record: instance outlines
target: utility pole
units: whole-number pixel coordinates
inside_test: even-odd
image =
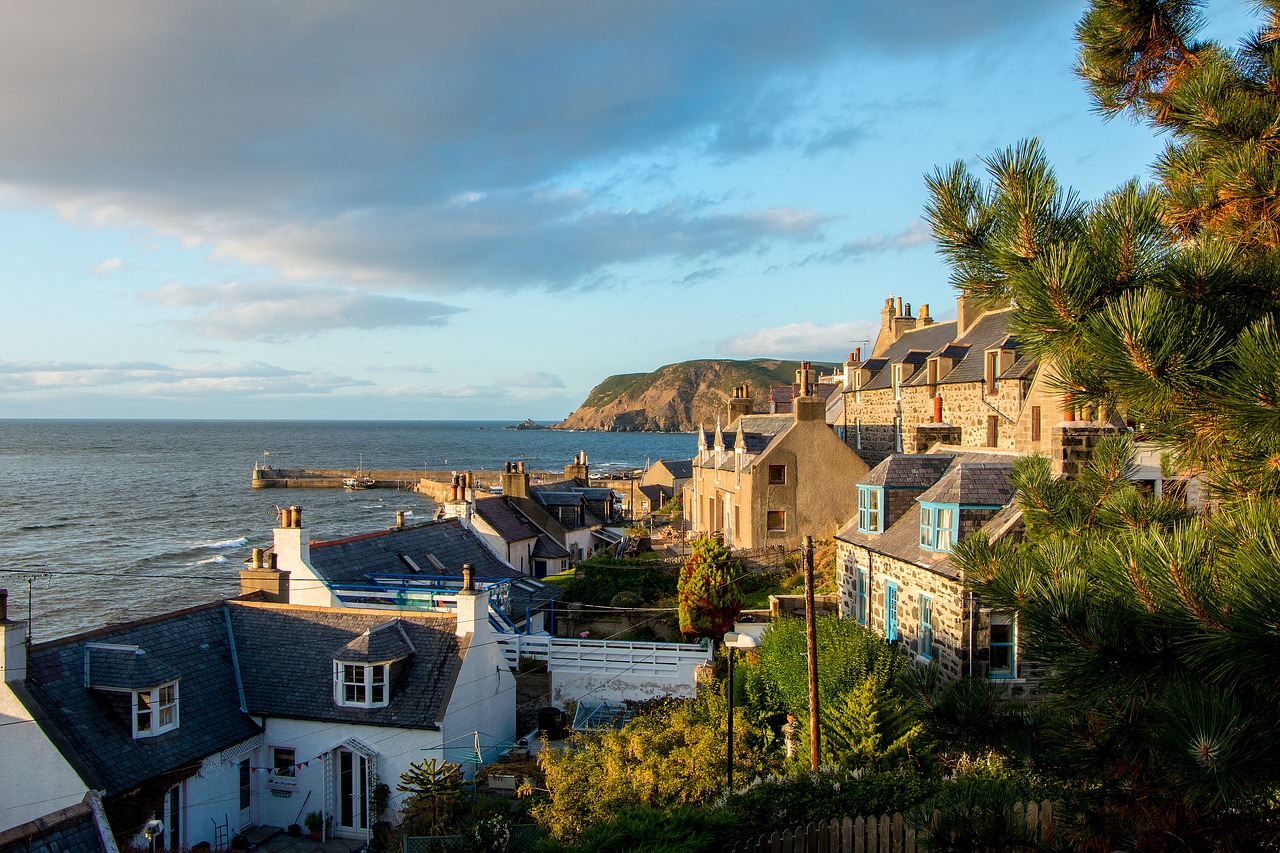
[[[816,771],[820,765],[819,704],[817,674],[817,656],[814,571],[814,550],[812,536],[805,535],[803,542],[802,560],[805,578],[805,606],[810,714],[811,768]]]

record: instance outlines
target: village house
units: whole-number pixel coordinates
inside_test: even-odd
[[[684,485],[692,478],[692,461],[687,459],[677,460],[659,459],[647,467],[640,480],[639,489],[642,497],[636,502],[640,505],[633,508],[633,514],[636,519],[642,519],[655,512],[674,498],[682,494]]]
[[[458,517],[409,526],[398,513],[396,527],[335,540],[312,541],[303,523],[302,509],[295,507],[282,511],[280,524],[274,529],[272,548],[255,551],[250,563],[241,573],[241,593],[262,592],[271,601],[326,607],[354,607],[396,609],[430,607],[442,591],[461,587],[461,566],[471,564],[477,579],[488,588],[493,620],[508,631],[539,632],[551,629],[558,590],[510,566]]]
[[[394,809],[402,796],[394,786],[410,763],[432,758],[461,764],[468,775],[515,740],[515,682],[499,646],[490,639],[488,592],[468,572],[460,589],[439,596],[439,612],[397,612],[351,608],[319,608],[234,598],[34,645],[5,643],[6,674],[21,672],[24,704],[48,739],[11,778],[39,776],[42,768],[64,761],[91,790],[102,791],[105,814],[121,844],[135,840],[150,819],[159,818],[165,827],[157,846],[180,850],[204,842],[225,850],[230,837],[249,825],[287,826],[298,821],[301,807],[329,817],[332,835],[367,841],[372,824],[370,800],[377,781],[390,785]],[[13,755],[14,730],[0,732],[6,754]],[[15,623],[3,623],[7,639]]]
[[[825,423],[825,400],[815,393],[816,375],[805,361],[797,378],[805,393],[793,400],[793,413],[784,415],[754,415],[749,387],[736,388],[729,405],[728,427],[717,426],[714,434],[700,429],[696,456],[692,461],[692,476],[682,492],[687,528],[698,535],[719,535],[733,548],[750,549],[767,546],[798,547],[805,535],[830,535],[845,521],[856,506],[855,481],[869,470],[865,462]]]

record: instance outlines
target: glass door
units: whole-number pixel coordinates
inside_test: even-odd
[[[368,794],[367,790],[368,763],[365,757],[346,749],[339,748],[337,766],[338,784],[337,823],[340,829],[365,831],[368,827]]]

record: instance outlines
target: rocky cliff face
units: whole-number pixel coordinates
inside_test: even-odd
[[[725,419],[728,401],[736,387],[745,382],[749,384],[757,413],[768,411],[768,389],[770,385],[791,385],[799,362],[768,360],[697,360],[668,365],[648,374],[625,374],[610,377],[595,388],[581,406],[556,428],[614,431],[692,431],[702,424],[713,426],[718,418]],[[814,362],[813,368],[829,373],[833,366]]]

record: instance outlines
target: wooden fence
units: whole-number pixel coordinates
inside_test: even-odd
[[[902,813],[889,816],[831,819],[793,830],[761,837],[757,841],[740,843],[733,846],[731,853],[915,853],[922,848],[917,845],[917,830],[907,825]],[[1025,813],[1028,825],[1035,828],[1040,838],[1050,838],[1055,830],[1052,803],[1045,801],[1014,805],[1015,813]]]

